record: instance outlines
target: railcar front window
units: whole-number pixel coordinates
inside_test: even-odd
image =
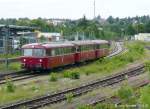
[[[38,56],[36,57],[41,56],[45,56],[45,50],[43,49],[25,49],[23,50],[24,56]]]
[[[34,49],[33,54],[33,56],[44,56],[45,54],[45,50],[43,49]]]
[[[25,56],[32,56],[33,52],[33,50],[31,49],[24,49],[24,53],[23,51],[24,55]]]

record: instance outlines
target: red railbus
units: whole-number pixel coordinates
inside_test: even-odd
[[[107,56],[109,51],[109,45],[108,41],[102,40],[94,40],[90,41],[77,41],[69,42],[69,41],[57,43],[39,43],[29,44],[25,45],[22,47],[23,55],[21,58],[22,67],[29,70],[37,70],[52,69],[58,67],[81,62],[96,59],[102,57]]]

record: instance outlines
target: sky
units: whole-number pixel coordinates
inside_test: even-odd
[[[77,19],[83,17],[83,15],[87,15],[85,16],[90,19],[94,17],[94,0],[0,0],[0,18],[22,18],[27,17],[32,19],[40,17],[43,18],[60,18]],[[100,15],[102,18],[106,18],[111,15],[111,16],[115,17],[119,17],[121,18],[130,16],[131,17],[138,15],[139,16],[145,15],[149,15],[150,13],[150,0],[95,0],[96,4],[96,15]]]

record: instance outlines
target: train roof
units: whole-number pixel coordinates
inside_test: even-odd
[[[72,43],[76,45],[80,45],[78,46],[82,45],[86,45],[99,44],[104,44],[109,42],[105,40],[87,40],[85,41],[73,41]]]
[[[104,40],[93,40],[91,41],[98,44],[102,44],[109,43],[108,41]]]
[[[65,42],[61,43],[39,43],[27,44],[21,47],[24,48],[54,48],[67,47],[71,47],[75,45],[73,44],[68,42]]]
[[[27,44],[21,47],[24,48],[54,48],[69,47],[73,47],[74,45],[78,45],[78,46],[82,45],[86,45],[101,44],[108,43],[108,41],[102,40],[88,40],[84,41],[71,41],[57,42],[42,43],[37,43]]]
[[[73,44],[81,46],[79,45],[90,45],[95,44],[95,43],[89,40],[85,40],[87,41],[72,41]]]

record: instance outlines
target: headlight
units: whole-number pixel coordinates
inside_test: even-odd
[[[27,59],[23,59],[24,63],[26,60]]]
[[[39,59],[39,62],[42,62],[42,59]]]

